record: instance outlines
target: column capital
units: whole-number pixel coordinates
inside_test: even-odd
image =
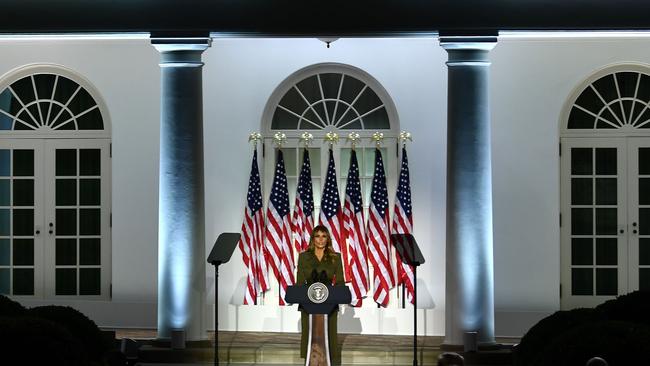
[[[440,45],[449,53],[449,60],[446,64],[449,66],[490,66],[488,54],[496,45],[497,41],[497,37],[491,36],[477,36],[473,37],[467,36],[444,36],[440,38]]]
[[[472,37],[468,36],[443,36],[439,38],[440,44],[445,50],[478,50],[489,51],[494,48],[497,42],[497,37],[491,36],[476,36]]]
[[[205,50],[211,46],[211,38],[207,37],[186,37],[182,38],[151,38],[152,46],[161,53],[161,67],[200,67],[204,65],[201,59],[201,55]]]

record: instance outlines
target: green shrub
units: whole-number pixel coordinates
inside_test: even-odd
[[[580,308],[567,311],[559,311],[541,320],[528,331],[521,340],[514,352],[514,364],[517,366],[526,366],[533,365],[540,355],[545,346],[549,344],[553,338],[577,326],[593,321],[597,319],[597,314],[594,309],[586,308]]]
[[[650,342],[650,327],[643,324],[617,321],[600,321],[580,325],[568,330],[554,338],[542,352],[533,365],[538,366],[552,365],[557,366],[564,366],[585,365],[590,358],[597,356],[602,358],[608,362],[609,366],[644,365],[650,365],[650,351],[647,346]]]
[[[650,326],[650,312],[648,311],[650,302],[650,291],[636,291],[605,302],[599,305],[595,309],[599,314],[598,316],[604,320],[610,320],[623,321],[637,323],[641,323]]]
[[[47,320],[57,324],[64,328],[81,342],[84,350],[90,360],[96,362],[100,362],[107,348],[107,346],[101,332],[95,323],[80,312],[70,307],[49,305],[51,306],[42,306],[29,309],[28,312],[29,316],[35,317]]]
[[[71,335],[68,331],[58,324],[42,319],[27,317],[0,317],[0,349],[3,360],[11,360],[10,364],[19,365],[49,365],[72,366],[84,366],[88,364],[80,341]]]
[[[22,305],[15,301],[14,301],[3,295],[0,295],[0,316],[12,317],[23,316],[25,315],[26,309]]]

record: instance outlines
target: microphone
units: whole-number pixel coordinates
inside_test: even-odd
[[[327,283],[328,278],[327,275],[326,271],[324,270],[322,270],[320,276],[320,282],[325,283]]]
[[[318,274],[316,269],[313,269],[311,275],[311,280],[312,280],[311,282],[313,283],[318,282]]]

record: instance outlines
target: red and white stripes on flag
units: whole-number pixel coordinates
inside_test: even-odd
[[[279,282],[280,297],[279,302],[280,305],[285,305],[284,299],[287,286],[294,284],[294,259],[291,240],[291,226],[289,216],[289,203],[286,173],[282,151],[278,150],[275,173],[268,206],[267,209],[267,221],[265,245],[270,263],[275,276]]]
[[[368,233],[368,248],[370,251],[370,261],[374,268],[373,275],[375,290],[373,297],[376,303],[384,307],[388,306],[388,292],[394,285],[395,281],[392,267],[390,263],[391,258],[389,237],[390,233],[388,211],[388,190],[386,187],[386,174],[384,170],[384,163],[379,149],[375,149],[375,175],[372,180],[372,191],[371,195],[367,235]]]
[[[368,237],[368,246],[370,253],[369,257],[374,268],[373,275],[375,291],[373,297],[376,303],[384,307],[388,306],[389,298],[389,289],[394,287],[394,277],[391,265],[391,258],[389,237],[390,233],[389,222],[388,198],[385,173],[380,149],[375,149],[375,165],[374,176],[372,185],[371,200],[367,233]]]
[[[310,237],[312,233],[314,225],[313,212],[314,208],[310,161],[308,149],[304,149],[303,162],[298,181],[297,190],[294,208],[291,225],[293,233],[294,244],[297,254],[308,249]]]
[[[413,228],[412,208],[411,197],[410,179],[407,154],[405,146],[402,150],[402,159],[401,168],[395,202],[392,226],[393,234],[412,234]],[[414,302],[414,271],[412,266],[403,262],[398,255],[397,268],[398,283],[406,287],[406,298],[412,305]]]
[[[344,275],[348,280],[350,277],[347,248],[342,236],[341,211],[339,193],[337,183],[335,164],[332,150],[330,147],[329,152],[329,159],[327,173],[325,181],[321,203],[321,209],[319,217],[319,222],[329,230],[331,237],[334,251],[341,253],[344,266]],[[342,279],[336,279],[337,282]]]
[[[259,293],[268,290],[268,282],[266,262],[264,257],[263,244],[263,238],[264,220],[262,210],[262,199],[259,172],[257,158],[257,151],[254,150],[247,194],[247,203],[245,209],[245,214],[241,229],[242,235],[238,244],[241,251],[244,263],[247,268],[247,286],[244,298],[244,304],[249,305],[253,305],[257,303],[257,297]]]
[[[347,176],[346,191],[343,212],[344,241],[348,245],[350,264],[351,277],[350,278],[352,290],[352,298],[351,305],[359,308],[362,304],[362,299],[367,296],[368,286],[368,274],[367,251],[364,226],[365,221],[363,211],[361,188],[360,184],[358,163],[355,150],[351,151],[349,170]]]

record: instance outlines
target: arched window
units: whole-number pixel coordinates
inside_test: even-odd
[[[0,79],[0,293],[16,296],[53,297],[83,296],[89,298],[108,298],[110,285],[110,134],[107,109],[92,84],[71,70],[55,65],[31,65],[14,70]]]
[[[292,205],[302,158],[301,134],[306,131],[313,134],[315,142],[310,146],[315,204],[317,213],[320,207],[321,188],[327,168],[327,144],[324,139],[326,133],[332,131],[338,133],[340,140],[334,147],[339,188],[343,197],[351,147],[346,139],[349,133],[354,132],[358,133],[361,139],[356,148],[360,167],[360,177],[364,194],[364,206],[368,206],[373,171],[375,145],[371,140],[372,134],[379,131],[385,135],[381,150],[386,166],[389,189],[394,188],[397,165],[397,153],[396,148],[399,131],[399,122],[396,109],[389,95],[380,83],[370,75],[362,70],[349,65],[332,63],[326,63],[308,66],[287,77],[275,90],[267,103],[262,122],[262,129],[265,141],[265,156],[274,157],[275,145],[273,141],[273,133],[281,131],[289,137],[283,148],[287,171],[290,198]],[[271,186],[272,174],[265,174],[266,188]],[[272,167],[275,159],[265,159],[267,167]]]
[[[561,229],[562,271],[562,304],[564,308],[595,305],[607,299],[638,289],[650,289],[650,226],[650,125],[650,66],[635,64],[619,64],[597,71],[581,84],[568,100],[562,115],[561,144],[561,193],[562,225]]]
[[[322,190],[327,170],[328,144],[324,139],[327,132],[336,132],[339,136],[339,142],[333,146],[340,199],[344,201],[347,176],[352,145],[346,139],[351,132],[359,133],[360,139],[356,147],[364,206],[367,212],[370,202],[370,194],[374,170],[375,144],[371,139],[374,132],[382,132],[385,138],[380,148],[385,166],[389,196],[395,193],[399,161],[397,143],[399,132],[399,121],[395,105],[387,92],[375,78],[358,68],[349,65],[333,63],[323,63],[306,67],[290,75],[278,86],[269,99],[262,120],[262,128],[264,140],[264,200],[266,204],[272,182],[277,148],[272,138],[276,132],[286,133],[287,140],[282,149],[286,166],[290,205],[294,204],[297,183],[305,147],[300,143],[300,137],[305,131],[313,134],[314,140],[309,149],[314,200],[314,218],[318,220]],[[389,197],[391,209],[395,197]],[[399,301],[391,301],[395,306]]]

